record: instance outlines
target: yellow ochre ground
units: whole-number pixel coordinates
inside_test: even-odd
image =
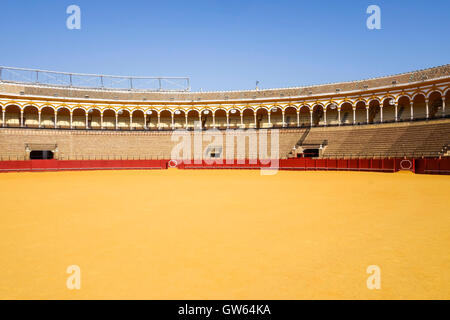
[[[448,176],[415,175],[410,173],[312,172],[284,171],[272,176],[261,176],[259,170],[185,170],[171,169],[156,171],[111,171],[8,173],[0,174],[0,299],[339,299],[450,298],[450,180]],[[66,286],[68,265],[78,265],[81,269],[81,290],[69,290]],[[381,271],[381,290],[369,290],[366,285],[368,265],[378,265]]]

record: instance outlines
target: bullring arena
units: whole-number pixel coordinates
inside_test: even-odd
[[[0,160],[1,212],[0,299],[61,299],[139,298],[156,299],[450,299],[450,223],[448,198],[450,165],[450,122],[448,109],[450,97],[450,65],[365,80],[294,88],[214,92],[87,87],[38,82],[46,71],[28,70],[36,80],[26,82],[14,81],[5,76],[14,69],[0,67]],[[68,265],[80,265],[83,285],[80,290],[68,290],[66,285]],[[366,286],[367,268],[375,264],[381,269],[381,288],[372,291]]]

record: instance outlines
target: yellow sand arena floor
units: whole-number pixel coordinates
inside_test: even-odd
[[[280,172],[273,176],[261,176],[259,171],[233,170],[203,170],[193,171],[172,169],[164,171],[123,171],[12,173],[0,174],[0,298],[65,299],[104,298],[187,299],[323,299],[450,298],[450,178],[446,176],[413,175],[408,173]],[[78,265],[81,269],[81,290],[68,290],[66,286],[68,265]],[[381,271],[381,290],[369,290],[366,285],[368,265],[378,265]]]

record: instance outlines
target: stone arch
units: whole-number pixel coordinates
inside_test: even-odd
[[[398,121],[406,121],[412,119],[413,114],[412,111],[412,107],[411,102],[410,104],[411,99],[409,95],[403,95],[397,98],[398,111],[398,113],[397,117]]]
[[[358,124],[362,124],[367,123],[367,119],[366,102],[365,100],[358,100],[354,106],[355,110],[354,111],[355,123]]]
[[[312,110],[313,111],[312,124],[313,126],[317,126],[324,125],[324,106],[320,103],[316,103],[318,104],[313,105]]]
[[[382,119],[379,121],[386,122],[394,122],[396,118],[396,105],[395,98],[392,96],[388,96],[383,99],[381,104],[379,105],[383,107],[380,110],[380,118],[381,118],[381,111],[382,113]],[[397,108],[397,114],[398,112],[398,106]]]
[[[174,118],[174,128],[177,129],[185,128],[185,124],[186,120],[185,111],[182,109],[176,109],[174,112],[173,116]]]
[[[72,128],[79,129],[85,129],[86,127],[86,111],[85,109],[80,107],[77,107],[72,110]]]
[[[285,116],[285,126],[288,127],[297,127],[297,109],[295,106],[289,105],[291,106],[287,106],[284,110]]]
[[[340,124],[342,125],[346,125],[353,124],[353,106],[352,102],[348,101],[344,101],[346,102],[341,103],[340,108]]]
[[[207,108],[203,108],[200,112],[201,124],[201,128],[203,129],[208,128],[212,128],[213,126],[213,112],[211,109]]]
[[[49,106],[43,106],[41,109],[41,127],[46,128],[54,128],[55,126],[55,110],[53,107]]]
[[[199,127],[200,115],[199,111],[196,109],[191,109],[187,111],[187,128],[190,129],[198,128]]]
[[[15,104],[9,104],[5,106],[5,126],[10,127],[20,127],[21,125],[21,110],[22,110],[20,106]]]
[[[417,92],[419,93],[414,94],[412,99],[413,103],[414,119],[425,119],[427,114],[426,109],[426,95],[421,92]]]
[[[26,105],[23,109],[23,126],[26,127],[36,128],[39,127],[39,109],[37,106],[33,105]]]
[[[308,127],[311,125],[310,114],[310,106],[306,104],[302,105],[301,105],[299,109],[299,123],[301,127]]]
[[[116,110],[111,108],[107,108],[102,111],[103,119],[103,123],[102,128],[107,129],[115,129],[116,127],[116,116],[117,112]]]
[[[221,108],[214,110],[215,119],[215,123],[217,128],[226,128],[227,124],[227,112],[225,109]]]
[[[435,90],[431,91],[428,95],[429,107],[429,118],[431,118],[442,117],[443,113],[443,97],[441,91]]]
[[[245,128],[255,128],[255,111],[254,109],[250,107],[247,107],[242,110],[243,116],[244,129]]]
[[[229,128],[236,128],[240,127],[241,119],[241,111],[239,108],[235,107],[228,109],[229,124]]]
[[[270,117],[271,127],[283,127],[283,112],[281,107],[277,105],[275,105],[270,108]]]
[[[91,108],[87,110],[88,116],[88,121],[87,128],[94,129],[100,129],[101,127],[101,110],[97,108]]]
[[[66,106],[60,106],[57,110],[57,115],[56,120],[57,124],[57,128],[70,128],[70,118],[71,110]]]
[[[381,104],[379,99],[371,99],[368,104],[369,106],[369,114],[368,123],[370,124],[377,123],[381,122]]]
[[[145,126],[144,115],[144,111],[141,109],[134,109],[131,113],[132,116],[131,117],[132,120],[131,127],[132,130],[143,130]]]
[[[125,109],[120,109],[117,114],[117,118],[118,128],[120,130],[129,130],[130,128],[131,122],[131,118],[130,116],[131,114],[129,110],[124,108]]]
[[[256,128],[266,128],[270,127],[269,120],[269,115],[268,117],[269,111],[264,107],[259,107],[256,111],[257,122],[256,123]]]

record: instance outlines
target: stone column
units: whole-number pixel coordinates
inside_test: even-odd
[[[241,122],[241,128],[245,127],[244,126],[243,117],[243,111],[240,112]]]
[[[89,129],[88,122],[88,112],[85,112],[85,128],[88,129]]]
[[[54,127],[56,130],[57,126],[57,110],[55,110],[54,113]]]
[[[383,105],[380,104],[380,122],[383,123]]]
[[[70,127],[72,130],[73,124],[73,113],[71,109],[70,114]]]
[[[213,127],[214,128],[216,128],[215,117],[215,112],[212,112]]]
[[[338,124],[340,127],[341,123],[341,116],[340,115],[341,109],[342,108],[338,107]]]
[[[226,112],[226,124],[227,130],[229,127],[229,114],[230,113]]]
[[[158,120],[157,124],[158,130],[161,128],[160,115],[160,113],[157,114],[158,119],[157,122]]]
[[[442,109],[443,107],[442,112],[442,117],[445,117],[446,115],[446,103],[445,96],[443,96],[442,99]]]
[[[174,128],[174,113],[172,113],[171,116],[171,126],[173,130]]]
[[[368,125],[369,121],[369,112],[370,106],[366,106],[366,122]]]
[[[102,130],[103,128],[103,112],[101,112],[100,115],[100,126]]]
[[[117,131],[118,127],[118,114],[116,111],[115,116],[115,128]]]
[[[353,124],[356,124],[356,106],[354,107],[352,107],[353,113]]]
[[[282,110],[282,127],[286,127],[285,118],[285,112],[286,111]]]
[[[324,109],[324,126],[327,126],[327,111],[326,110],[328,109]]]
[[[268,127],[271,127],[271,112],[269,109],[268,116]]]
[[[410,119],[413,120],[414,118],[414,112],[413,105],[413,101],[410,101]]]
[[[301,126],[300,125],[300,112],[301,111],[297,110],[297,127]]]
[[[257,113],[258,112],[254,111],[254,123],[255,129],[257,126]]]
[[[38,113],[38,127],[41,128],[41,110],[39,110]]]
[[[145,111],[144,114],[144,124],[143,127],[145,131],[147,128],[147,111]]]
[[[189,128],[188,127],[188,115],[189,114],[185,113],[185,129]]]
[[[24,121],[23,116],[24,112],[22,109],[20,112],[20,127],[23,127],[24,126],[24,122],[23,119]]]
[[[397,102],[393,102],[396,104],[394,104],[395,110],[395,122],[399,121],[398,120],[398,104]]]
[[[2,127],[5,127],[5,108],[2,108]]]
[[[133,130],[133,123],[132,112],[130,112],[130,121],[129,130]]]
[[[312,128],[313,124],[313,110],[310,110],[310,125]]]
[[[430,118],[429,117],[429,99],[425,99],[426,109],[426,119]]]

